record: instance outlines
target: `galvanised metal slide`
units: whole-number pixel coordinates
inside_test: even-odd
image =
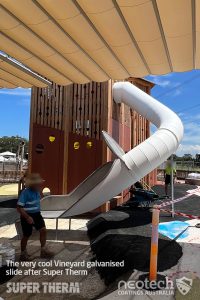
[[[155,125],[158,129],[155,133],[146,140],[125,154],[123,150],[106,132],[103,132],[103,136],[109,148],[116,154],[118,158],[112,162],[109,162],[98,169],[87,178],[75,189],[69,195],[51,195],[42,199],[41,204],[42,211],[49,210],[53,211],[66,210],[62,217],[67,217],[81,214],[93,210],[120,193],[150,172],[166,160],[169,156],[175,152],[179,145],[183,136],[183,126],[181,121],[175,113],[152,97],[128,82],[118,82],[113,85],[113,90],[114,100],[118,103],[122,102],[128,105]]]

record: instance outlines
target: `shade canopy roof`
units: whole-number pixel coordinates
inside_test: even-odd
[[[66,85],[73,82],[84,83],[91,81],[104,81],[110,78],[120,80],[131,76],[138,77],[143,77],[149,74],[158,75],[173,72],[180,72],[200,68],[200,1],[189,0],[70,0],[0,0],[0,49],[34,71],[48,79],[62,85]],[[8,73],[0,72],[0,86],[4,86],[4,81],[20,86],[33,85],[40,86],[40,84],[27,78],[27,74],[22,77],[10,70],[2,69]],[[17,79],[11,78],[13,74]]]
[[[28,88],[34,85],[36,86],[43,87],[48,86],[49,82],[43,78],[20,64],[0,53],[0,87],[11,88],[21,87],[24,88]]]

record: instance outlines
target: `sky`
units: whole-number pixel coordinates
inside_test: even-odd
[[[155,83],[156,85],[152,90],[152,95],[158,100],[170,108],[178,114],[182,121],[184,126],[184,137],[176,153],[176,154],[181,156],[186,153],[189,153],[193,155],[200,152],[200,88],[200,70],[194,70],[189,72],[177,73],[171,73],[166,75],[158,76],[148,76],[145,78]]]
[[[17,135],[28,138],[29,134],[29,129],[30,107],[30,103],[31,89],[26,89],[19,88],[15,89],[0,89],[0,136],[8,136]]]
[[[200,152],[200,75],[200,71],[194,69],[193,71],[181,73],[171,73],[166,75],[158,76],[151,75],[146,77],[146,79],[151,81],[156,84],[152,91],[153,96],[176,112],[180,117],[184,124],[185,132],[183,140],[177,152],[177,155],[182,155],[186,153],[189,153],[193,155]],[[28,138],[29,132],[30,101],[31,90],[27,89],[18,88],[16,89],[0,89],[0,136],[4,136],[19,135]]]

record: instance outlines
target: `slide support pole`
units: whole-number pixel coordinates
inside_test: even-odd
[[[171,155],[171,199],[173,202],[174,198],[174,170],[173,172],[174,166],[173,155]],[[174,211],[175,213],[174,208],[174,203],[172,203],[172,216],[174,219]]]
[[[159,233],[158,235],[159,217],[159,213],[160,213],[158,209],[154,208],[153,210],[152,217],[152,231],[151,244],[150,263],[150,268],[149,281],[156,281],[157,279],[157,270],[158,252],[158,239]]]

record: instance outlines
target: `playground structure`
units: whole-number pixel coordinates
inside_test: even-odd
[[[98,207],[127,188],[153,170],[171,155],[175,152],[178,147],[183,136],[183,126],[181,121],[178,116],[165,106],[133,85],[129,82],[119,82],[114,84],[113,89],[113,96],[117,104],[123,102],[143,116],[157,127],[158,131],[138,145],[126,153],[122,149],[111,136],[106,133],[103,134],[105,140],[109,147],[118,158],[111,163],[109,162],[97,170],[87,178],[75,189],[67,195],[61,196],[48,196],[44,198],[41,203],[42,210],[66,210],[63,216],[67,217],[81,214],[94,209]]]
[[[133,148],[145,140],[150,136],[150,122],[145,118],[139,114],[127,104],[117,104],[113,99],[112,90],[113,80],[101,83],[91,82],[85,85],[75,84],[67,86],[60,86],[54,83],[52,87],[42,88],[32,87],[31,114],[30,137],[29,165],[31,172],[39,172],[45,180],[44,187],[48,187],[52,194],[66,194],[70,192],[99,167],[116,157],[108,149],[103,141],[102,130],[108,132],[119,144],[126,152]],[[154,84],[146,80],[137,78],[130,78],[127,80],[149,94]],[[149,185],[154,185],[156,181],[156,170],[144,176],[144,181]],[[109,208],[108,204],[104,204],[101,208],[102,212]],[[117,200],[120,205],[123,201],[123,192],[122,197]]]
[[[121,192],[143,177],[155,168],[175,152],[179,145],[183,136],[183,126],[179,117],[168,108],[151,97],[128,82],[119,82],[114,84],[113,89],[113,95],[116,102],[119,103],[123,102],[153,123],[159,129],[153,135],[131,150],[126,153],[122,149],[113,138],[106,133],[102,133],[108,146],[118,158],[111,163],[109,162],[102,167],[98,169],[69,194],[64,196],[48,196],[42,199],[41,205],[42,210],[58,211],[65,210],[61,217],[69,217],[81,214],[97,208],[105,202]],[[152,232],[150,262],[149,281],[157,281],[158,241],[159,209],[153,209],[152,226]],[[174,207],[172,212],[174,216]]]

